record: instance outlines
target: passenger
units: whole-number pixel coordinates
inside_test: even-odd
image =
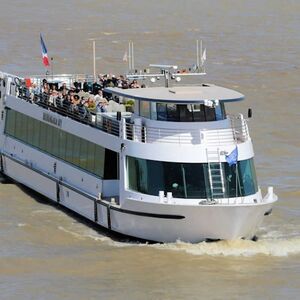
[[[81,100],[79,105],[77,106],[79,115],[81,119],[84,119],[88,117],[88,110],[86,106],[85,107],[85,102],[87,101]]]
[[[63,99],[64,101],[63,95],[61,91],[59,91],[57,96],[55,100],[56,107],[60,109],[63,109]]]
[[[55,88],[55,85],[53,85],[53,89],[51,91],[50,89],[49,98],[49,102],[50,106],[52,106],[56,107],[56,98],[58,95],[58,93]]]
[[[71,105],[72,105],[70,96],[69,94],[65,96],[63,102],[63,107],[64,111],[69,113],[70,111],[71,113]]]
[[[30,89],[29,87],[30,98],[31,102],[35,102],[36,98],[35,95],[38,95],[40,92],[40,90],[37,85],[38,84],[32,83]]]
[[[107,100],[103,98],[103,99],[100,100],[96,107],[97,114],[98,113],[104,113],[108,111],[107,106],[108,106],[108,102]]]
[[[47,80],[44,79],[43,81],[42,90],[43,93],[49,94],[50,90],[50,87],[47,81]]]
[[[132,80],[134,81],[130,84],[130,88],[140,88],[140,86],[137,81],[138,80]]]
[[[86,107],[90,110],[88,111],[92,111],[95,110],[96,106],[96,104],[94,98],[95,97],[90,96],[87,100],[85,104],[86,104]]]
[[[101,90],[101,85],[99,83],[95,82],[94,82],[92,86],[93,94],[93,95],[97,95],[99,90]]]
[[[60,89],[62,93],[63,96],[66,96],[68,93],[68,89],[66,83],[63,83],[62,87]]]
[[[75,95],[74,93],[73,98],[71,98],[71,111],[74,113],[78,113],[78,105],[79,107],[81,100],[80,102],[80,98],[76,93]]]
[[[100,101],[103,100],[107,100],[103,97],[103,93],[102,90],[99,90],[98,93],[94,98],[96,106],[97,106]]]

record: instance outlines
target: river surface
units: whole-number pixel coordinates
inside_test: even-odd
[[[43,33],[49,54],[53,59],[53,73],[92,73],[92,39],[96,39],[97,73],[124,73],[127,65],[122,60],[129,39],[134,42],[136,68],[143,68],[150,63],[169,63],[184,66],[192,65],[195,61],[195,39],[202,39],[207,51],[206,76],[205,81],[236,89],[247,96],[243,103],[231,105],[230,111],[246,113],[249,106],[253,108],[253,117],[249,124],[256,154],[255,158],[260,187],[266,192],[267,186],[272,185],[279,197],[271,216],[266,218],[259,230],[257,242],[239,240],[193,244],[178,242],[170,244],[144,244],[115,237],[68,212],[49,204],[47,200],[24,187],[14,184],[0,184],[0,299],[250,299],[299,299],[300,291],[300,91],[299,83],[300,73],[300,1],[258,0],[247,1],[231,0],[218,1],[200,0],[122,0],[56,1],[32,0],[2,0],[0,6],[0,70],[16,74],[41,74],[45,72],[41,60],[39,34]]]

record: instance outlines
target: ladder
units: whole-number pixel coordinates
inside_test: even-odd
[[[208,167],[209,181],[211,193],[211,199],[212,201],[216,199],[223,198],[224,198],[225,194],[225,189],[223,171],[222,164],[220,160],[220,156],[219,149],[214,150],[210,150],[206,149]]]

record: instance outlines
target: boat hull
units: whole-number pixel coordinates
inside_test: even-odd
[[[184,205],[164,204],[135,201],[131,199],[124,199],[122,206],[99,199],[62,181],[58,181],[50,175],[36,170],[31,166],[16,160],[12,157],[3,157],[4,163],[4,174],[38,192],[52,200],[72,210],[86,218],[104,227],[116,232],[142,239],[160,242],[174,242],[178,240],[186,242],[196,243],[205,240],[252,238],[255,234],[265,215],[271,209],[273,204],[277,199],[276,195],[258,203],[235,205],[221,205],[217,204],[211,205]]]

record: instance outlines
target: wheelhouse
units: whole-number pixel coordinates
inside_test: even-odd
[[[124,99],[131,99],[135,101],[134,108],[134,116],[137,118],[141,118],[151,120],[173,122],[205,122],[218,121],[226,119],[225,103],[228,102],[239,101],[243,99],[243,95],[235,91],[213,85],[205,84],[200,86],[178,87],[158,87],[154,88],[126,90],[118,88],[109,88],[105,89],[106,92]]]

